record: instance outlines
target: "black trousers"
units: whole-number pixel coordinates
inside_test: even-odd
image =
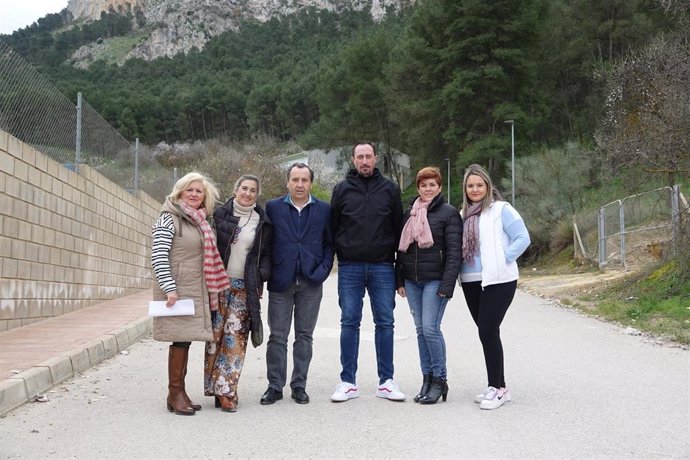
[[[497,388],[505,387],[504,362],[503,348],[500,336],[500,326],[514,297],[517,285],[517,281],[487,286],[482,289],[480,281],[476,282],[461,283],[465,299],[472,317],[478,328],[479,336],[483,349],[488,380],[488,385]]]

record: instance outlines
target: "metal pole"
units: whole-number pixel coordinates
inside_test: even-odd
[[[139,190],[139,173],[138,169],[139,165],[139,138],[135,138],[135,152],[134,175],[134,191]]]
[[[677,184],[672,187],[671,193],[672,193],[671,199],[672,215],[672,250],[674,255],[678,254],[678,249],[680,241],[681,228],[680,199],[680,186]]]
[[[625,228],[625,200],[620,202],[619,213],[619,224],[620,240],[620,244],[621,262],[624,269],[627,269],[625,258],[626,256]]]
[[[450,158],[445,158],[445,160],[447,164],[447,200],[450,205],[451,202],[451,186],[450,165]]]
[[[515,191],[515,144],[514,125],[514,121],[511,124],[511,165],[512,197],[512,204],[515,208],[515,198],[516,200]]]
[[[78,91],[77,104],[76,135],[75,145],[76,143],[75,156],[75,170],[78,174],[81,154],[82,124],[82,93]]]
[[[607,257],[606,252],[606,243],[605,220],[605,216],[604,207],[599,207],[598,223],[599,251],[599,268],[602,269],[606,266],[606,261]]]
[[[512,191],[511,189],[512,197],[511,201],[514,208],[515,206],[515,150],[514,145],[515,147],[514,123],[515,124],[514,120],[507,120],[503,122],[511,125],[511,179]]]

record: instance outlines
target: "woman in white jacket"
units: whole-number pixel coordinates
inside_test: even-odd
[[[500,335],[500,326],[514,297],[519,276],[516,260],[530,244],[529,234],[520,215],[509,203],[502,201],[488,174],[481,166],[474,164],[467,167],[463,182],[464,193],[462,211],[464,222],[462,254],[463,258],[460,280],[466,302],[478,330],[483,349],[488,379],[488,387],[474,398],[482,409],[496,409],[512,398],[505,384],[503,350]]]

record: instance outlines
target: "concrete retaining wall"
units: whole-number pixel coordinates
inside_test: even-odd
[[[132,195],[91,168],[80,165],[78,174],[0,130],[0,332],[87,307],[97,303],[151,287],[150,252],[150,229],[160,210],[160,204],[144,193]]]

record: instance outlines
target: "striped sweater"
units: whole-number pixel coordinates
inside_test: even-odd
[[[169,212],[162,212],[152,228],[152,235],[153,239],[152,244],[151,255],[152,267],[159,285],[164,293],[175,292],[177,288],[175,281],[172,276],[170,262],[170,252],[175,232],[174,224],[172,216]]]

